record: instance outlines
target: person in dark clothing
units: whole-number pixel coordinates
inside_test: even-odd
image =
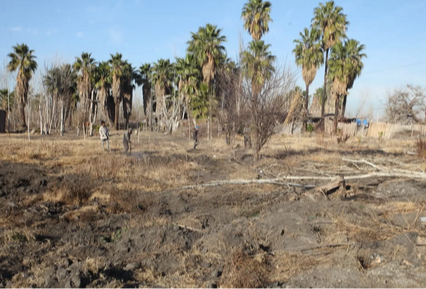
[[[198,144],[198,132],[199,128],[200,127],[196,126],[193,133],[194,145],[194,149],[196,149],[196,147]]]
[[[129,148],[131,153],[131,142],[130,140],[132,132],[132,128],[129,128],[127,132],[125,133],[123,139],[124,151],[126,154],[129,150]]]

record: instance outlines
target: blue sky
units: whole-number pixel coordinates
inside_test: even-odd
[[[245,0],[217,0],[213,1],[195,0],[161,0],[153,1],[139,0],[69,1],[47,0],[18,0],[10,1],[2,0],[0,4],[0,60],[5,61],[14,44],[25,42],[35,52],[40,66],[53,60],[56,54],[64,61],[71,62],[84,51],[91,52],[97,61],[108,60],[111,53],[119,52],[134,65],[138,67],[144,62],[154,62],[160,58],[168,58],[183,57],[191,31],[196,32],[198,27],[210,23],[217,25],[228,39],[225,45],[229,57],[236,58],[238,52],[240,36],[246,44],[252,39],[243,29],[243,23],[240,17]],[[362,100],[366,100],[365,109],[373,105],[376,116],[382,114],[381,101],[385,96],[387,90],[410,84],[425,86],[426,78],[426,1],[422,0],[399,1],[395,0],[335,0],[336,5],[343,7],[350,23],[347,35],[365,44],[368,57],[364,62],[364,71],[350,92],[348,110],[355,112]],[[271,51],[281,61],[294,66],[293,40],[299,37],[299,32],[310,25],[314,8],[318,6],[319,0],[271,0],[273,21],[270,25],[270,31],[263,39],[271,45]],[[322,85],[324,67],[321,67],[310,89],[311,92]],[[304,87],[303,81],[300,77],[298,84]]]

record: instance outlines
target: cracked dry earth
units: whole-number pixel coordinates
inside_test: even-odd
[[[335,144],[333,139],[274,137],[265,149],[259,163],[252,162],[252,151],[224,145],[222,139],[215,139],[209,144],[202,138],[198,150],[190,150],[191,143],[185,138],[145,132],[139,136],[140,141],[135,137],[131,155],[121,154],[120,134],[112,135],[111,152],[102,152],[97,138],[83,140],[70,136],[36,136],[29,142],[21,135],[0,135],[0,285],[4,287],[426,287],[426,230],[423,224],[426,182],[422,178],[374,177],[356,179],[326,191],[311,187],[321,187],[337,176],[353,176],[377,172],[377,168],[364,163],[349,162],[342,159],[365,160],[384,170],[420,171],[424,161],[403,152],[406,147],[415,145],[413,140],[391,141],[366,140],[362,143]],[[330,177],[330,180],[302,179],[277,183],[221,184],[205,187],[201,185],[215,181],[238,180],[266,180],[290,176]]]

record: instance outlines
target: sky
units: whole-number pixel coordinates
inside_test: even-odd
[[[240,38],[246,46],[251,39],[250,35],[244,31],[240,13],[246,0],[217,0],[213,1],[197,0],[158,0],[154,1],[140,0],[73,0],[69,1],[47,0],[17,0],[11,1],[1,0],[0,5],[0,59],[4,64],[8,60],[7,55],[15,44],[25,43],[34,51],[41,68],[58,58],[65,62],[72,62],[83,52],[90,52],[97,61],[109,60],[111,54],[122,53],[124,58],[137,67],[146,62],[152,63],[161,58],[173,60],[177,57],[184,57],[191,32],[196,32],[200,26],[210,23],[218,26],[227,38],[225,46],[229,58],[236,60],[238,55]],[[351,90],[348,99],[348,114],[354,114],[364,102],[364,112],[372,108],[376,117],[383,114],[383,103],[388,91],[410,84],[426,87],[426,0],[335,0],[335,4],[343,8],[349,22],[347,36],[357,40],[366,46],[365,52],[368,56],[364,61],[364,69]],[[310,26],[314,8],[318,6],[320,0],[269,0],[272,4],[270,30],[263,38],[266,43],[271,44],[271,51],[281,63],[285,63],[297,71],[299,76],[298,85],[305,87],[299,69],[294,65],[293,42],[304,28]],[[316,78],[310,88],[311,93],[323,85],[324,65],[317,72]]]

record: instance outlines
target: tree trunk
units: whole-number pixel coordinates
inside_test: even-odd
[[[212,120],[211,115],[211,97],[210,88],[209,90],[209,103],[208,120],[208,140],[212,139],[211,138],[211,118]],[[210,87],[210,85],[208,86]]]
[[[325,125],[324,114],[325,116],[325,105],[327,92],[326,91],[327,76],[328,64],[328,57],[329,49],[326,50],[325,69],[324,80],[323,91],[323,95],[321,107],[321,119],[320,124],[318,127],[323,131],[324,131]]]
[[[30,124],[31,110],[31,106],[32,105],[28,104],[28,113],[27,126],[28,138],[29,142],[31,140],[30,135]],[[25,122],[25,119],[24,120]]]
[[[69,127],[72,127],[72,118],[73,110],[71,107],[69,110],[69,120],[68,118],[69,123]]]
[[[41,104],[39,104],[39,111],[40,127],[40,134],[43,135],[43,117],[42,113]]]
[[[97,106],[95,103],[95,94],[94,90],[92,90],[90,102],[89,119],[89,127],[90,125],[89,132],[89,136],[93,136],[93,124],[96,120],[97,112],[96,108]]]
[[[21,100],[21,115],[22,127],[25,128],[27,127],[26,123],[25,114],[25,104],[23,100]]]
[[[340,116],[343,117],[345,116],[346,105],[347,99],[347,95],[344,95],[342,103],[342,107],[340,112]]]
[[[63,136],[64,128],[64,105],[62,100],[61,102],[61,113],[60,128],[60,136]]]
[[[49,110],[48,101],[46,98],[46,112],[45,127],[45,134],[49,134],[48,130],[49,114]]]
[[[336,135],[337,131],[338,124],[339,110],[339,95],[336,96],[335,104],[335,108],[334,121],[334,126],[333,131]]]
[[[308,104],[309,106],[309,85],[306,85],[306,89],[305,106],[305,116],[303,122],[303,127],[307,132],[307,123],[309,115]]]
[[[54,118],[55,114],[55,102],[53,99],[52,104],[53,102],[52,106],[51,117],[49,127],[49,134],[51,134],[51,131]]]
[[[115,101],[115,129],[118,130],[119,128],[119,117],[120,103],[119,98],[116,98]]]
[[[150,97],[149,100],[149,113],[148,113],[149,115],[148,124],[150,128],[151,132],[152,130],[152,118],[153,104],[152,97]]]

